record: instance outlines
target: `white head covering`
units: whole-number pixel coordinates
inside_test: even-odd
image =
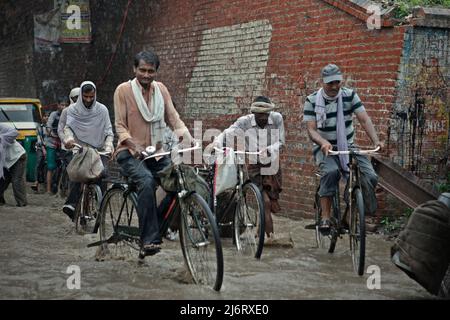
[[[260,101],[258,101],[252,103],[250,110],[253,113],[269,113],[275,109],[275,105],[272,103],[268,103]]]
[[[74,98],[72,97],[79,96],[80,92],[80,88],[78,87],[73,88],[70,92],[69,97],[71,101],[71,104],[75,103],[77,101],[72,99]]]
[[[108,109],[102,104],[96,100],[96,95],[97,91],[94,83],[90,81],[84,81],[80,86],[80,93],[77,100],[74,104],[70,105],[67,111],[67,125],[74,133],[77,138],[82,142],[90,145],[96,148],[101,148],[104,144],[107,136],[113,136],[111,121],[110,121]],[[82,90],[84,86],[90,84],[95,88],[95,96],[91,108],[88,108],[84,105],[82,97]]]

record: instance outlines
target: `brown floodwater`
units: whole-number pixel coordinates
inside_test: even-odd
[[[369,289],[367,283],[373,283],[368,272],[360,277],[355,274],[352,267],[347,236],[339,241],[334,255],[317,249],[313,231],[303,229],[311,220],[293,220],[279,216],[275,216],[275,230],[278,235],[278,242],[264,248],[261,260],[237,255],[230,241],[224,240],[224,260],[225,274],[221,292],[193,284],[185,267],[179,242],[165,240],[161,253],[147,258],[143,264],[138,263],[137,253],[130,258],[96,261],[96,248],[86,248],[87,244],[97,240],[97,235],[76,235],[73,224],[61,211],[63,200],[57,196],[35,194],[29,189],[29,206],[20,208],[16,207],[10,189],[6,194],[7,205],[0,207],[0,299],[201,299],[351,299],[429,299],[433,297],[391,263],[389,253],[392,242],[377,234],[368,235],[366,267],[374,265],[380,270],[380,288]],[[69,289],[67,283],[71,275],[70,266],[78,266],[80,271],[80,289]]]

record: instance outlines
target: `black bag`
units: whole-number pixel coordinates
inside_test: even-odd
[[[410,217],[405,228],[399,235],[395,243],[391,248],[391,259],[398,267],[432,294],[438,294],[443,279],[450,263],[450,210],[445,204],[437,200],[433,200],[425,203],[416,208]]]
[[[194,191],[198,193],[208,204],[209,202],[210,194],[208,185],[204,179],[199,175],[193,167],[184,164],[180,164],[181,168],[184,174],[188,191]],[[177,175],[172,164],[157,173],[160,178],[162,188],[167,192],[177,192]]]

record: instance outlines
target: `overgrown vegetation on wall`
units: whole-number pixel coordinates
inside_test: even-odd
[[[394,0],[394,3],[397,7],[395,11],[395,17],[398,18],[402,18],[408,15],[412,12],[412,8],[416,6],[429,7],[441,7],[450,8],[450,0]]]

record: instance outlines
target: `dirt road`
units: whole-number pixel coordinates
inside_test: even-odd
[[[28,207],[16,208],[10,189],[6,194],[7,205],[0,207],[0,299],[231,299],[425,299],[434,298],[421,287],[396,268],[390,261],[389,252],[392,242],[386,240],[380,235],[368,235],[367,266],[380,271],[379,288],[369,289],[367,283],[374,284],[370,277],[372,273],[359,277],[353,272],[346,238],[338,243],[335,254],[331,255],[316,248],[313,231],[303,229],[309,220],[296,221],[281,217],[275,217],[275,227],[279,235],[281,244],[288,244],[291,238],[295,247],[271,246],[265,247],[261,261],[237,256],[230,243],[224,243],[225,273],[222,291],[216,294],[212,289],[192,284],[187,276],[180,247],[178,242],[165,241],[161,253],[147,258],[143,266],[136,263],[138,259],[95,261],[95,248],[86,248],[87,244],[96,240],[96,235],[77,235],[71,222],[61,211],[63,201],[59,197],[33,193],[30,188]],[[69,289],[67,280],[73,273],[72,268],[79,268],[81,289]]]

